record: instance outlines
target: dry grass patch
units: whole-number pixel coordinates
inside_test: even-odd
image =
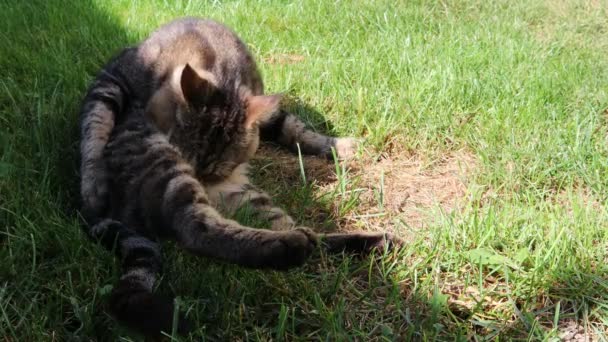
[[[469,174],[478,165],[472,154],[464,150],[459,150],[432,160],[426,159],[419,155],[384,154],[379,157],[374,157],[369,153],[348,162],[343,163],[337,168],[334,162],[314,157],[304,156],[302,160],[306,181],[312,184],[313,193],[320,207],[312,208],[297,208],[305,211],[306,218],[317,224],[331,216],[335,222],[335,229],[342,231],[361,230],[393,230],[397,221],[414,230],[433,224],[435,219],[433,215],[440,211],[449,213],[460,208],[465,199]],[[302,184],[302,173],[298,156],[273,147],[264,146],[254,163],[259,182],[269,187],[270,192],[275,186],[274,193],[283,193],[295,184]],[[328,196],[331,199],[324,204],[320,200]],[[408,238],[408,232],[400,232],[401,237]],[[314,217],[315,213],[322,216]]]
[[[263,57],[262,60],[266,63],[275,65],[276,64],[281,65],[294,64],[302,62],[305,60],[305,56],[294,54],[272,54]]]
[[[466,193],[466,185],[469,171],[477,164],[472,155],[464,151],[458,151],[435,160],[426,160],[417,155],[405,156],[398,155],[390,156],[383,156],[375,160],[368,157],[355,163],[353,176],[360,178],[359,189],[361,189],[360,204],[354,212],[343,219],[355,226],[360,217],[368,217],[369,223],[366,228],[375,229],[383,227],[392,220],[399,219],[409,227],[420,228],[433,223],[435,219],[430,215],[439,209],[447,214],[459,207]]]
[[[564,190],[550,192],[545,196],[545,200],[551,203],[554,203],[565,209],[569,215],[573,215],[574,211],[578,209],[590,210],[599,213],[604,209],[601,202],[593,193],[591,189],[585,187],[581,187],[577,189],[568,191]]]
[[[607,46],[606,42],[601,39],[588,40],[589,35],[603,35],[608,29],[607,23],[605,19],[608,12],[608,2],[601,0],[574,1],[570,0],[561,0],[557,1],[546,1],[539,3],[543,10],[544,16],[533,22],[531,26],[533,34],[541,43],[546,44],[559,40],[566,41],[574,47],[592,47],[596,49],[605,50]]]

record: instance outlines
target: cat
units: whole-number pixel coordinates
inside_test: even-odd
[[[361,253],[402,244],[399,239],[387,233],[363,233],[318,235],[308,228],[297,226],[289,215],[273,204],[269,195],[251,185],[247,176],[248,160],[254,155],[265,129],[283,127],[274,137],[288,145],[288,136],[307,141],[312,152],[323,155],[325,147],[340,141],[305,130],[293,116],[280,111],[280,95],[267,95],[247,85],[253,78],[242,69],[250,69],[253,62],[239,55],[242,59],[226,56],[212,59],[233,61],[216,75],[203,68],[196,58],[168,67],[163,81],[146,90],[147,83],[137,83],[137,77],[145,77],[133,70],[143,70],[137,59],[114,64],[119,69],[104,69],[85,98],[82,113],[82,178],[83,212],[88,225],[88,235],[108,248],[115,250],[122,262],[122,274],[110,297],[110,308],[118,320],[148,335],[170,330],[174,311],[172,300],[153,293],[153,288],[161,268],[159,239],[175,239],[182,248],[197,254],[248,267],[283,270],[302,265],[320,242],[331,253],[346,251]],[[166,39],[175,39],[169,33],[179,32],[181,53],[193,57],[190,48],[202,49],[196,44],[202,31],[209,42],[230,31],[216,23],[192,19],[177,20],[156,32]],[[242,206],[250,206],[262,218],[270,222],[271,231],[246,227],[220,213],[230,214]],[[230,49],[231,44],[223,44],[222,51],[230,56],[244,50]],[[179,321],[179,331],[187,331],[187,322],[183,316]],[[232,33],[234,46],[244,48]],[[135,51],[127,48],[119,57]],[[131,78],[125,77],[127,70],[133,73]],[[162,58],[158,66],[171,58]]]
[[[177,103],[182,95],[177,87],[181,71],[187,63],[208,82],[224,88],[231,88],[240,94],[263,95],[264,89],[262,79],[252,55],[235,33],[225,26],[214,21],[195,18],[181,18],[160,27],[139,45],[124,49],[105,66],[90,86],[81,108],[81,142],[80,146],[81,164],[81,195],[83,202],[83,214],[85,218],[101,216],[108,204],[107,189],[107,175],[102,156],[103,151],[113,127],[127,116],[125,109],[132,100],[143,104],[147,117],[164,133],[175,136],[174,126],[178,118]],[[351,138],[336,138],[317,133],[307,128],[303,122],[294,115],[280,109],[259,118],[260,135],[263,140],[275,142],[291,150],[309,154],[331,157],[333,148],[339,158],[347,158],[355,152],[358,140]],[[197,141],[197,145],[186,136],[175,137],[175,141],[198,166],[207,164],[205,158],[210,158],[209,142]]]
[[[147,335],[156,335],[161,331],[171,331],[174,314],[173,300],[153,293],[154,286],[162,267],[159,238],[176,240],[181,247],[198,255],[217,259],[251,268],[283,270],[303,264],[321,241],[330,253],[345,251],[366,253],[375,248],[387,248],[399,240],[386,233],[370,233],[330,234],[319,236],[306,227],[293,227],[292,219],[280,209],[273,206],[270,197],[249,183],[243,163],[230,176],[217,183],[204,184],[200,182],[195,169],[176,146],[146,118],[142,107],[129,110],[129,117],[113,129],[103,154],[110,180],[108,188],[111,200],[107,217],[99,219],[89,230],[90,236],[110,250],[114,249],[122,262],[122,273],[118,284],[113,287],[109,305],[111,312],[120,322]],[[258,125],[250,118],[264,114],[273,101],[247,107],[246,111],[233,117],[234,125],[218,122],[209,125],[219,124],[231,141],[227,143],[237,147],[232,156],[239,160],[251,157],[256,150]],[[258,214],[272,222],[272,230],[250,228],[222,216],[217,208],[227,207],[233,210],[248,204]],[[189,112],[182,112],[185,133],[192,129],[197,132],[196,125],[188,125],[196,118],[195,122],[205,121],[205,116],[195,109]],[[206,102],[205,109],[216,105],[226,110],[226,96],[219,94],[215,100]],[[192,325],[181,315],[178,321],[177,332],[186,333]],[[211,168],[217,172],[222,173],[223,168]],[[237,148],[243,155],[236,153]]]

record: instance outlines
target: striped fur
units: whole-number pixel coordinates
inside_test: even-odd
[[[131,102],[136,101],[146,107],[146,115],[162,132],[176,134],[175,126],[179,121],[179,103],[185,99],[177,81],[184,66],[189,65],[210,83],[233,94],[259,96],[264,94],[263,82],[254,60],[244,43],[230,29],[214,21],[183,17],[160,28],[138,46],[126,49],[105,66],[91,86],[82,106],[81,116],[81,194],[83,201],[83,213],[88,220],[102,215],[108,204],[107,189],[107,172],[101,154],[115,125],[126,117],[125,107]],[[349,139],[331,138],[311,131],[296,117],[283,111],[256,118],[265,139],[275,141],[295,151],[299,143],[303,153],[327,156],[331,155],[331,147],[335,148],[339,157],[346,157],[352,154],[356,147],[355,140]],[[198,151],[202,143],[191,146],[190,137],[180,137],[174,143],[184,142],[179,147],[192,158],[210,151]],[[205,160],[198,164],[207,164]]]
[[[198,254],[250,267],[283,269],[300,264],[305,260],[315,243],[315,236],[304,229],[284,231],[260,230],[245,227],[234,221],[224,218],[211,204],[205,188],[196,177],[194,169],[183,158],[178,148],[169,142],[166,137],[141,119],[131,119],[122,127],[117,127],[105,151],[104,156],[107,162],[109,172],[113,175],[110,187],[112,202],[110,217],[132,227],[140,227],[145,236],[167,236],[175,239],[185,248]]]
[[[111,296],[110,308],[119,320],[147,334],[153,335],[170,329],[174,308],[171,300],[155,294],[154,289],[161,267],[160,249],[156,239],[174,239],[185,249],[199,255],[254,268],[286,269],[304,264],[319,238],[307,228],[297,227],[289,215],[273,204],[269,195],[251,185],[247,175],[248,161],[256,151],[260,138],[276,141],[291,149],[299,145],[302,152],[328,156],[333,146],[341,157],[353,152],[355,140],[330,138],[307,130],[300,120],[278,108],[278,97],[263,95],[263,86],[253,60],[243,44],[232,32],[217,23],[185,18],[161,28],[138,47],[127,49],[102,70],[88,92],[83,103],[81,129],[81,193],[83,200],[83,213],[89,226],[88,234],[109,249],[115,249],[122,264],[122,275]],[[363,253],[399,242],[388,234],[330,234],[322,237],[327,250],[333,253],[344,251]],[[261,217],[271,222],[272,230],[255,229],[223,217],[219,211],[229,214],[244,205],[254,208]],[[182,316],[178,330],[185,331],[188,325]]]
[[[195,170],[175,144],[164,134],[146,120],[142,109],[134,107],[128,118],[114,128],[102,156],[109,176],[108,191],[110,200],[105,217],[99,217],[89,231],[90,236],[109,249],[115,249],[122,263],[122,274],[110,297],[110,309],[120,321],[149,335],[170,330],[174,309],[172,300],[155,294],[153,290],[161,268],[160,247],[154,240],[158,238],[175,239],[181,247],[196,254],[252,268],[267,268],[281,270],[300,265],[305,262],[317,244],[318,236],[308,229],[294,226],[293,220],[282,210],[273,206],[270,196],[250,185],[247,175],[248,166],[245,162],[236,166],[228,177],[219,182],[202,183]],[[385,234],[330,234],[322,237],[327,250],[333,253],[344,251],[363,253],[388,246],[396,240]],[[271,221],[274,230],[262,230],[244,226],[221,215],[217,208],[230,212],[243,205],[248,205],[257,209],[261,216]],[[187,331],[189,323],[181,316],[178,331]],[[250,153],[251,147],[241,147]],[[232,142],[244,140],[233,137]]]
[[[132,115],[123,123],[115,128],[104,151],[103,156],[110,178],[108,190],[111,200],[106,219],[100,219],[89,231],[90,235],[110,249],[114,246],[122,262],[122,276],[112,292],[110,307],[116,317],[127,324],[149,334],[158,333],[158,329],[167,331],[171,326],[173,306],[171,301],[153,294],[154,285],[161,268],[160,248],[151,238],[162,237],[175,239],[183,248],[199,255],[218,259],[248,267],[259,268],[285,269],[303,264],[316,245],[317,236],[305,228],[281,231],[261,230],[243,226],[235,221],[226,219],[212,206],[204,187],[197,178],[195,171],[185,159],[179,149],[169,141],[167,137],[146,121],[142,113]],[[219,189],[227,189],[218,183],[212,192],[216,196],[221,196]],[[188,325],[182,319],[180,329]],[[237,179],[237,173],[228,179]],[[235,170],[245,170],[243,165]]]

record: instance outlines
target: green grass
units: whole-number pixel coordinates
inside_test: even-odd
[[[257,56],[269,91],[288,92],[312,109],[303,114],[310,123],[322,129],[321,118],[331,122],[330,134],[364,136],[369,151],[414,155],[426,161],[465,149],[477,161],[468,181],[462,209],[448,214],[429,208],[438,217],[416,230],[400,219],[390,223],[389,230],[416,233],[414,239],[400,254],[366,259],[316,257],[304,269],[283,273],[253,271],[192,257],[166,244],[166,272],[158,291],[180,295],[180,305],[200,327],[191,337],[196,340],[354,340],[557,339],[566,323],[574,321],[595,338],[608,338],[608,212],[606,208],[608,189],[608,9],[606,1],[406,1],[308,1],[304,4],[281,1],[73,1],[0,1],[0,338],[7,341],[91,339],[110,340],[139,338],[116,324],[103,310],[104,300],[119,271],[114,257],[86,240],[77,213],[78,104],[95,72],[119,48],[139,41],[158,25],[185,14],[211,17],[233,26]],[[307,184],[273,180],[281,203],[297,217],[306,217],[304,204],[328,207],[339,201],[343,213],[356,211],[357,197],[349,197],[344,189],[323,195],[310,178]],[[295,63],[264,63],[281,54],[300,56]],[[346,173],[340,182],[356,184]]]

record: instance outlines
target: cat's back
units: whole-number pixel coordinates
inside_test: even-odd
[[[246,46],[236,34],[229,28],[213,20],[188,17],[175,20],[161,27],[152,33],[139,47],[139,55],[146,64],[152,65],[161,77],[169,75],[174,69],[189,63],[193,68],[207,71],[214,75],[220,84],[232,85],[233,82],[239,82],[238,86],[244,85],[250,87],[255,93],[262,92],[261,79],[254,60]]]

